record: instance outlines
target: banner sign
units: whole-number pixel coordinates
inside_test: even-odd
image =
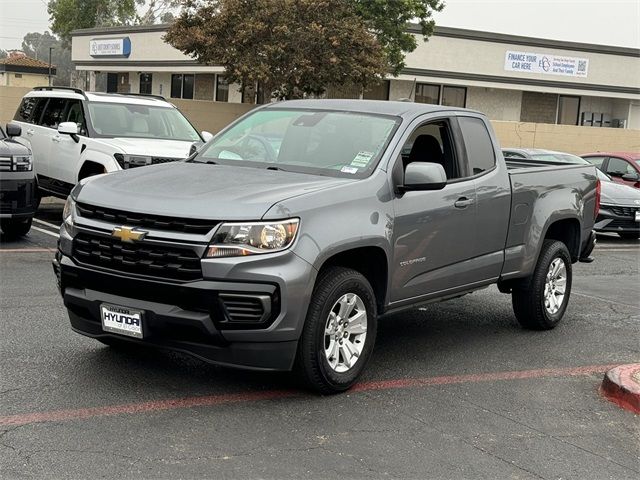
[[[89,47],[91,57],[97,57],[110,56],[127,57],[131,54],[131,43],[129,37],[125,37],[123,38],[99,39],[90,40]]]
[[[504,70],[511,71],[531,73],[569,76],[587,78],[589,59],[546,54],[514,51],[506,51],[505,58]]]

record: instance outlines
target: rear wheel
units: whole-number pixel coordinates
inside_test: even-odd
[[[29,231],[31,227],[32,223],[32,217],[27,219],[8,219],[0,221],[0,227],[5,236],[9,238],[13,238],[20,237],[26,235]]]
[[[328,394],[344,391],[353,385],[363,370],[372,353],[377,330],[376,305],[374,293],[369,283],[363,275],[356,271],[341,267],[330,267],[322,272],[314,290],[302,335],[299,343],[295,367],[296,371],[306,385],[319,393]]]
[[[570,254],[564,243],[552,240],[545,240],[537,264],[533,273],[530,277],[514,287],[512,293],[512,302],[515,315],[522,327],[534,330],[545,330],[554,328],[561,320],[567,308],[572,284],[572,266]]]
[[[626,239],[636,239],[640,238],[640,231],[636,232],[619,232],[618,234],[621,238]]]

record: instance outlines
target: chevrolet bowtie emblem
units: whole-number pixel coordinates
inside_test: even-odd
[[[144,231],[136,231],[134,227],[120,226],[122,227],[115,227],[110,235],[119,239],[124,242],[131,243],[142,240],[148,232]]]

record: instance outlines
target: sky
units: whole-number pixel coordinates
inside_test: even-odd
[[[435,15],[437,25],[570,41],[640,48],[640,0],[447,0],[444,11]],[[23,35],[32,31],[42,32],[48,29],[47,0],[0,0],[0,49],[20,48]]]

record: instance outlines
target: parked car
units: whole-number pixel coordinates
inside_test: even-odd
[[[26,235],[30,230],[36,207],[35,196],[35,182],[31,152],[28,148],[13,139],[21,135],[21,127],[11,123],[6,126],[6,133],[0,126],[0,227],[5,237],[13,237]]]
[[[597,171],[598,177],[601,181],[601,204],[594,228],[594,231],[616,233],[621,237],[627,239],[635,239],[640,237],[640,191],[624,184],[615,183],[611,177],[598,169]],[[506,159],[514,161],[525,158],[533,161],[550,164],[561,165],[567,163],[579,165],[587,165],[591,163],[586,159],[568,153],[539,149],[504,148],[503,153]]]
[[[582,157],[613,178],[614,182],[625,184],[635,188],[640,189],[640,153],[636,152],[596,152],[582,155]]]
[[[514,160],[523,159],[533,160],[539,162],[547,162],[551,164],[590,164],[580,157],[569,153],[537,148],[503,148],[502,152],[505,158]]]
[[[596,222],[593,229],[598,232],[604,232],[617,233],[621,238],[628,239],[636,239],[640,238],[640,190],[623,184],[616,183],[606,174],[598,170],[598,175],[601,180],[601,202]]]
[[[212,362],[257,370],[296,370],[308,385],[323,393],[343,391],[355,383],[373,352],[378,316],[426,303],[455,298],[496,283],[502,292],[511,294],[516,319],[526,328],[541,330],[554,328],[565,314],[572,285],[572,263],[589,260],[596,239],[592,230],[600,198],[595,166],[587,165],[546,166],[522,160],[512,166],[504,161],[488,118],[475,111],[415,103],[332,100],[303,100],[271,104],[255,109],[225,129],[189,160],[84,179],[74,188],[65,205],[58,252],[53,265],[73,330],[112,346],[126,342],[183,351]]]
[[[200,144],[213,136],[207,132],[198,133],[180,111],[162,97],[147,95],[91,93],[68,87],[37,87],[24,96],[13,121],[22,127],[23,134],[19,140],[32,148],[37,182],[41,197],[51,195],[65,199],[78,180],[98,174],[147,165],[170,162],[186,158],[193,144]]]

